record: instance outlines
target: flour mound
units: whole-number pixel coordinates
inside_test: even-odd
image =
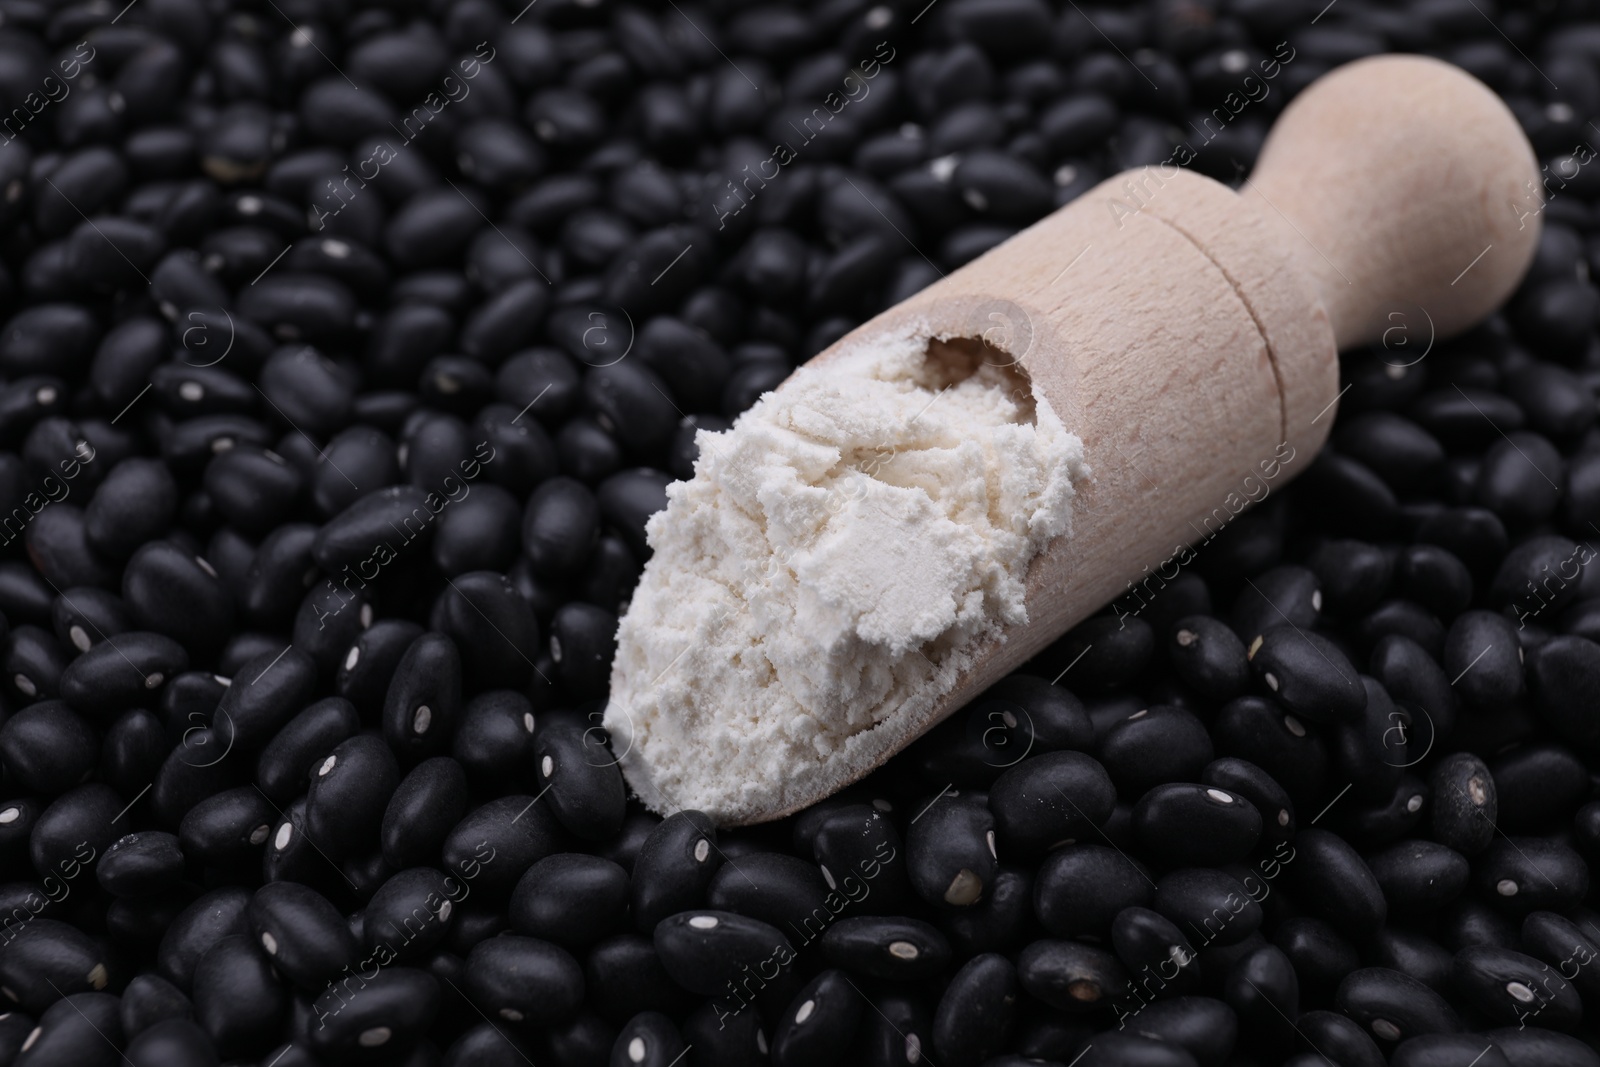
[[[694,477],[668,487],[668,507],[651,518],[646,531],[653,553],[620,626],[605,723],[630,784],[653,810],[698,809],[725,823],[828,794],[912,739],[894,728],[948,693],[982,641],[1027,618],[1024,595],[1027,566],[1051,539],[1069,532],[1073,482],[1087,474],[1082,445],[1018,371],[984,361],[984,349],[908,336],[854,347],[818,367],[803,367],[721,433],[700,431]]]

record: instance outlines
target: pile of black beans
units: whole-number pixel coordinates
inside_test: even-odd
[[[756,1065],[1594,1067],[1600,951],[1589,864],[1600,856],[1600,431],[1596,424],[1600,243],[1600,10],[1582,1],[1155,0],[1125,7],[1039,0],[817,0],[816,4],[603,0],[0,0],[0,1067]],[[616,624],[648,555],[643,523],[694,462],[696,428],[720,428],[832,339],[1123,168],[1171,160],[1236,183],[1287,99],[1331,66],[1388,49],[1432,53],[1465,67],[1503,95],[1538,150],[1544,189],[1505,209],[1545,228],[1532,272],[1505,311],[1465,338],[1437,341],[1420,312],[1400,312],[1382,345],[1344,358],[1345,391],[1328,447],[1206,517],[1185,557],[1128,575],[1127,594],[858,786],[778,824],[719,830],[696,811],[651,815],[629,796],[600,723]]]

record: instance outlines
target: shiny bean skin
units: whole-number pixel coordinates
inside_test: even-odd
[[[1418,1035],[1459,1032],[1461,1023],[1455,1012],[1442,997],[1413,979],[1392,970],[1370,967],[1353,972],[1340,984],[1336,998],[1338,1009],[1363,1026],[1384,1048]]]
[[[315,992],[356,959],[357,946],[342,918],[328,901],[311,888],[291,882],[275,882],[264,886],[254,894],[247,912],[247,920],[254,938],[276,969],[307,992]]]
[[[1262,908],[1242,883],[1221,871],[1196,868],[1174,871],[1158,881],[1152,904],[1154,910],[1179,926],[1201,931],[1208,940],[1224,946],[1238,943],[1255,932],[1262,923]]]
[[[309,787],[314,769],[322,757],[359,732],[360,720],[350,702],[337,698],[328,698],[309,705],[283,726],[262,750],[257,762],[256,782],[265,796],[275,803],[287,803]]]
[[[1040,868],[1034,885],[1034,909],[1040,921],[1050,932],[1063,937],[1104,936],[1119,913],[1128,908],[1143,907],[1150,903],[1154,889],[1149,871],[1111,847],[1088,843],[1063,846],[1052,851]]]
[[[1014,1022],[1018,990],[1016,970],[1011,962],[997,953],[975,956],[956,972],[939,1003],[932,1032],[934,1052],[941,1061],[953,1064],[986,1062],[1002,1050]]]
[[[466,958],[465,988],[475,1003],[490,1015],[514,1022],[548,1023],[568,1016],[582,1000],[584,986],[581,967],[573,957],[560,947],[532,938],[506,934],[480,943]]]
[[[649,932],[661,919],[700,904],[712,878],[723,863],[723,855],[717,848],[716,832],[707,818],[699,812],[683,811],[671,815],[654,828],[640,849],[632,870],[632,911],[636,926],[642,932]]]
[[[627,872],[610,860],[576,853],[561,853],[536,862],[521,876],[510,900],[510,921],[513,930],[576,950],[619,930],[625,920],[629,889]]]
[[[461,659],[454,642],[442,634],[431,632],[416,637],[399,662],[386,692],[383,713],[384,737],[402,760],[406,762],[438,753],[447,745],[461,710]]]
[[[419,763],[404,776],[387,805],[379,828],[384,860],[397,869],[436,863],[450,833],[466,812],[468,805],[467,778],[460,765],[448,757],[433,757]]]
[[[1262,817],[1245,797],[1214,786],[1171,784],[1156,787],[1140,799],[1133,812],[1134,830],[1146,847],[1164,862],[1174,866],[1221,866],[1244,859],[1256,846],[1262,827]]]
[[[374,1048],[388,1048],[399,1052],[413,1046],[428,1030],[440,1008],[440,984],[431,974],[417,969],[395,966],[378,971],[375,977],[365,978],[364,972],[322,992],[311,1004],[311,1012],[317,1024],[310,1032],[310,1045],[324,1058],[350,1058]]]
[[[999,869],[995,847],[995,822],[986,805],[964,800],[958,796],[947,801],[941,797],[929,803],[910,826],[906,843],[907,867],[914,891],[931,904],[958,907],[970,906],[982,898]]]
[[[938,974],[949,963],[950,949],[948,942],[937,929],[922,921],[910,919],[884,919],[863,916],[838,920],[823,935],[821,945],[824,956],[830,963],[860,975],[888,980],[914,980]]]

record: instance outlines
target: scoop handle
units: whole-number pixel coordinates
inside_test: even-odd
[[[1426,56],[1398,55],[1368,58],[1333,70],[1298,95],[1272,127],[1255,169],[1240,192],[1274,226],[1321,297],[1340,349],[1381,340],[1398,321],[1420,307],[1439,338],[1461,332],[1485,317],[1512,293],[1531,261],[1539,239],[1543,191],[1536,156],[1512,113],[1488,87],[1458,68]]]

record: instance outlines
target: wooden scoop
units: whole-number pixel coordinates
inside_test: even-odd
[[[1405,336],[1406,363],[1436,338],[1458,333],[1484,318],[1513,291],[1535,252],[1540,207],[1537,160],[1510,111],[1489,89],[1456,67],[1417,56],[1387,56],[1355,62],[1329,73],[1299,95],[1274,126],[1254,173],[1239,192],[1174,165],[1152,166],[1118,175],[924,291],[869,321],[812,362],[826,361],[840,348],[916,330],[938,343],[984,347],[987,359],[1013,359],[1084,446],[1093,477],[1077,488],[1071,534],[1054,540],[1032,563],[1027,582],[1028,621],[987,644],[945,698],[880,723],[864,757],[841,769],[835,789],[864,775],[1103,605],[1134,590],[1150,595],[1237,514],[1307,468],[1330,430],[1339,396],[1337,349]],[[792,813],[826,793],[775,799],[770,810],[729,822],[758,822]]]

